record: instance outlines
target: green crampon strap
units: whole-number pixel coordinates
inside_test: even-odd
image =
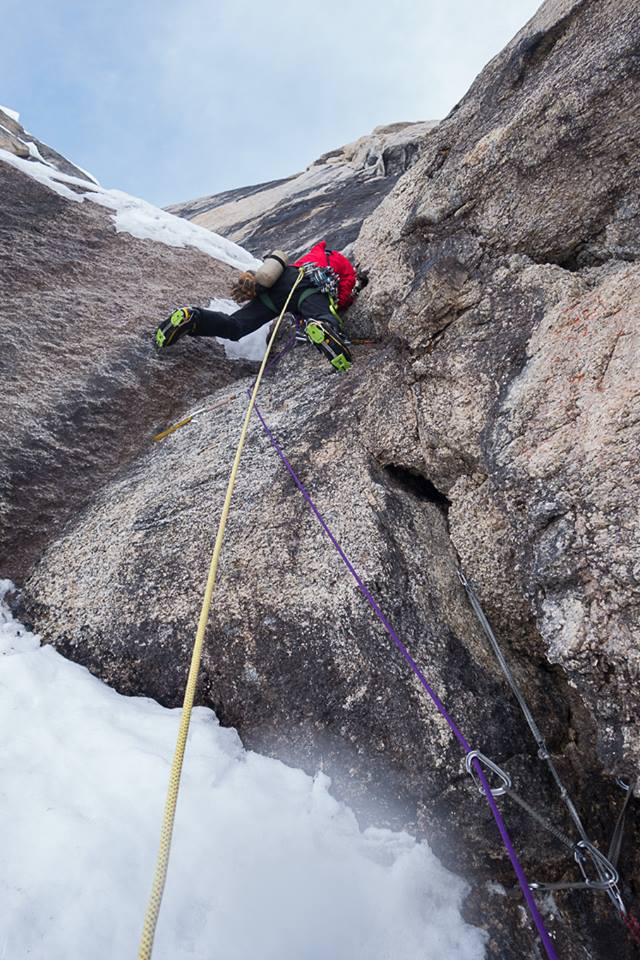
[[[332,366],[339,371],[343,372],[347,372],[351,368],[352,364],[347,360],[343,353],[333,358],[330,362]]]
[[[343,321],[337,309],[337,305],[332,297],[329,297],[330,307],[330,311],[335,318],[338,322],[340,331],[344,329]]]
[[[173,312],[163,326],[171,325],[166,332],[160,327],[156,330],[155,339],[156,346],[160,348],[170,344],[174,339],[178,329],[184,322],[189,320],[192,315],[192,311],[188,308],[178,308]]]
[[[177,308],[170,316],[169,321],[173,327],[179,327],[183,321],[189,319],[191,311],[184,308]]]
[[[305,332],[311,341],[316,344],[321,344],[325,341],[326,337],[325,331],[317,324],[312,320],[305,328]]]

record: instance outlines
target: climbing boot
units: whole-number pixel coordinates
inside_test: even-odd
[[[308,339],[324,354],[335,369],[342,372],[348,371],[353,363],[353,358],[344,340],[329,323],[315,320],[311,320],[305,327],[305,333]]]
[[[178,339],[184,335],[193,332],[196,325],[195,312],[192,308],[184,307],[176,310],[169,316],[165,322],[158,327],[155,333],[155,343],[158,348],[165,348],[171,345]]]

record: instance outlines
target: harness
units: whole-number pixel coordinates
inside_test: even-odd
[[[335,297],[327,290],[322,288],[329,279],[322,276],[322,271],[330,270],[337,282],[338,278],[330,264],[330,256],[334,251],[326,250],[327,267],[320,267],[316,264],[303,264],[300,269],[304,271],[305,277],[312,285],[302,290],[297,299],[297,311],[299,312],[302,305],[306,299],[317,292],[325,293],[329,301],[329,309],[332,315],[336,320],[341,331],[343,330],[343,321],[338,311]],[[258,299],[269,309],[277,315],[278,310],[268,292],[260,292]],[[305,267],[310,268],[305,271]]]

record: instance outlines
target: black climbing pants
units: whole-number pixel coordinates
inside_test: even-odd
[[[298,268],[288,266],[273,286],[264,291],[270,299],[275,310],[261,300],[259,296],[230,314],[197,307],[195,328],[191,332],[191,336],[211,336],[236,341],[253,332],[279,315],[298,276]],[[336,326],[336,320],[330,310],[329,297],[321,292],[305,278],[300,282],[293,295],[288,309],[308,320],[317,319]],[[301,293],[309,289],[313,290],[300,301]]]

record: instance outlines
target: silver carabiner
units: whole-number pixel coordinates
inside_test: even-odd
[[[574,858],[583,876],[583,881],[545,883],[541,882],[529,883],[530,889],[540,891],[571,890],[584,890],[603,891],[607,893],[614,904],[621,913],[627,914],[618,887],[619,877],[616,869],[607,858],[592,844],[588,841],[580,840],[575,846]],[[599,876],[598,880],[591,879],[588,875],[585,868],[586,855],[588,855]]]
[[[606,892],[613,904],[622,916],[623,917],[627,917],[627,910],[618,886],[613,884]]]
[[[618,885],[619,877],[616,869],[607,858],[589,841],[581,840],[576,845],[577,849],[574,855],[584,879],[585,885],[592,889],[607,891]],[[590,857],[600,878],[599,880],[591,880],[586,872],[583,862],[584,858],[580,855],[579,851],[585,851]]]
[[[465,763],[466,769],[476,784],[480,793],[484,793],[484,788],[480,782],[473,767],[473,761],[476,759],[494,773],[501,779],[503,786],[489,789],[494,797],[502,796],[510,790],[512,785],[509,775],[496,764],[478,750],[473,750],[466,754]]]

